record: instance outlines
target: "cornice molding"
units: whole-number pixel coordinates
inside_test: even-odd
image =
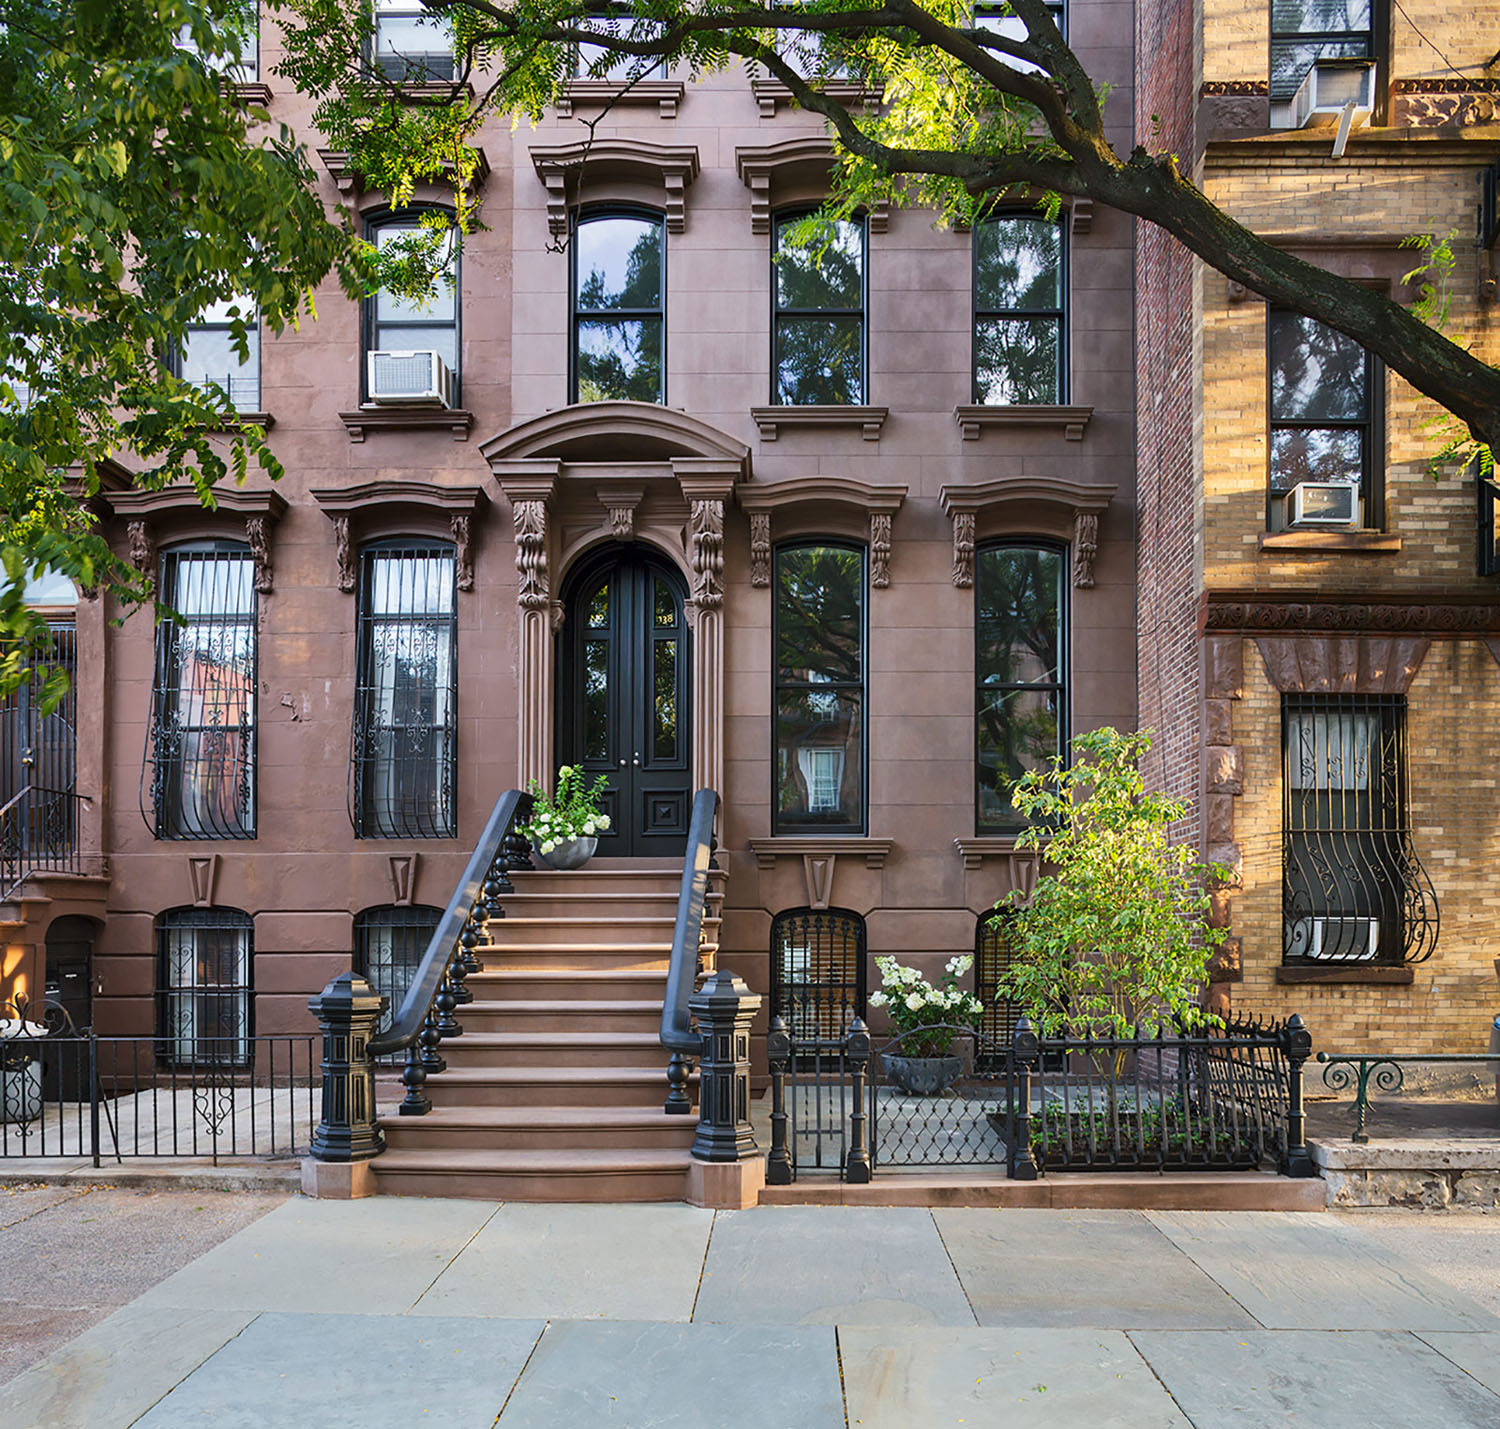
[[[338,189],[341,198],[347,201],[357,199],[367,192],[375,192],[351,166],[349,154],[345,151],[320,147],[316,152]],[[471,193],[483,187],[490,174],[490,168],[484,148],[476,146],[477,166],[468,188]],[[443,173],[451,178],[454,167],[450,162],[443,164]]]
[[[989,482],[941,486],[939,496],[944,512],[951,518],[953,529],[952,585],[963,590],[973,586],[974,556],[981,516],[1016,508],[1023,513],[1041,508],[1052,515],[1049,524],[1070,536],[1074,588],[1087,589],[1094,587],[1094,561],[1097,553],[1099,516],[1108,506],[1118,487],[1114,484],[1093,484],[1040,475],[1005,478]]]
[[[428,430],[448,430],[454,441],[467,441],[474,423],[473,413],[465,409],[413,406],[393,406],[372,406],[338,413],[351,443],[363,443],[371,431]]]
[[[1377,601],[1358,595],[1319,595],[1311,600],[1305,592],[1264,592],[1216,589],[1200,596],[1199,634],[1230,632],[1246,635],[1306,632],[1390,634],[1405,633],[1440,638],[1482,636],[1500,632],[1500,599],[1488,594],[1460,595],[1450,592],[1383,593]]]
[[[893,518],[906,499],[908,488],[905,484],[872,484],[834,475],[815,475],[763,484],[740,486],[735,492],[741,506],[750,516],[751,540],[751,586],[769,587],[773,513],[805,506],[835,506],[868,519],[868,538],[870,561],[870,585],[879,590],[889,587]]]
[[[338,589],[351,594],[356,587],[355,537],[360,529],[381,524],[387,517],[419,512],[440,525],[445,521],[455,548],[457,589],[467,592],[473,590],[472,520],[487,499],[479,486],[446,486],[414,480],[373,481],[349,487],[309,489],[309,494],[334,524],[338,565]]]
[[[790,198],[806,198],[808,190],[826,188],[835,163],[834,147],[826,135],[805,135],[759,146],[740,146],[735,149],[736,168],[741,180],[751,190],[751,229],[753,234],[769,234],[773,209]],[[889,223],[889,204],[883,200],[871,206],[866,216],[870,233],[885,233]]]
[[[665,121],[677,118],[677,110],[685,95],[685,83],[679,80],[640,80],[630,83],[607,79],[575,78],[565,82],[554,105],[558,118],[572,118],[575,107],[602,108],[616,108],[622,106],[657,106],[659,117]]]
[[[546,188],[548,225],[552,235],[559,238],[568,232],[568,207],[581,201],[584,185],[615,179],[660,186],[668,231],[679,234],[685,230],[685,194],[699,174],[699,152],[696,145],[663,145],[635,139],[613,137],[553,146],[533,146],[529,153],[538,178]]]
[[[859,428],[864,441],[879,441],[890,408],[883,406],[830,404],[826,405],[776,405],[750,408],[750,415],[757,425],[761,440],[768,442],[777,440],[783,427],[830,428],[844,427]]]
[[[960,427],[964,441],[977,441],[983,428],[1048,428],[1060,430],[1067,441],[1082,441],[1094,411],[1092,405],[959,405],[954,408],[955,419]]]

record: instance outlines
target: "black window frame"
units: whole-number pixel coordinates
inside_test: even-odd
[[[860,333],[860,390],[858,402],[833,405],[856,407],[868,404],[870,384],[869,359],[869,286],[870,252],[868,215],[862,211],[840,221],[858,224],[861,244],[860,287],[860,305],[858,309],[812,308],[783,308],[780,303],[777,275],[777,261],[781,250],[780,233],[785,226],[811,216],[819,211],[817,206],[802,205],[777,210],[771,217],[770,228],[771,268],[770,273],[771,325],[770,356],[770,406],[793,408],[806,404],[782,402],[779,358],[782,319],[794,321],[822,317],[858,317]]]
[[[864,916],[841,907],[818,908],[803,906],[783,910],[772,916],[768,945],[769,961],[770,1017],[784,1016],[794,1041],[794,1049],[811,1053],[808,1042],[822,1042],[830,1052],[843,1037],[853,1017],[868,1018],[868,934]],[[830,940],[846,934],[852,945],[853,979],[789,978],[785,953],[790,945],[785,934],[800,924],[804,949],[810,946],[808,939],[830,939],[829,953],[837,952]],[[789,990],[795,988],[841,992],[853,995],[826,999],[813,996],[793,997]],[[808,956],[807,967],[812,970],[831,967],[832,958],[821,962],[815,953]],[[811,1010],[814,1025],[810,1030],[805,1020]],[[837,1028],[828,1014],[839,1013]]]
[[[389,58],[402,60],[401,72],[396,72],[395,64],[385,64],[379,48],[382,11],[380,0],[371,0],[369,37],[367,61],[375,73],[403,87],[418,88],[430,84],[446,85],[453,84],[458,74],[458,58],[449,36],[449,47],[445,52],[425,51],[410,57],[396,50]],[[416,18],[441,19],[440,15],[426,7],[421,0],[409,0],[408,4],[397,0],[386,13],[393,19]],[[445,74],[441,65],[434,67],[430,62],[444,55],[448,61]]]
[[[253,1067],[255,1042],[254,948],[254,918],[242,909],[216,905],[208,907],[184,906],[163,910],[155,919],[156,949],[156,1061],[167,1067],[217,1066],[243,1070]],[[232,982],[173,984],[173,931],[189,929],[222,934],[243,934],[243,979]],[[211,1034],[205,1039],[198,1032],[195,1008],[192,1033],[186,1037],[172,1024],[174,1007],[185,991],[218,1002],[228,997],[239,1012],[240,1030],[228,1035]],[[203,1041],[221,1042],[227,1040],[240,1044],[231,1057],[199,1055],[198,1044]],[[192,1054],[184,1059],[179,1051],[186,1040],[192,1044]],[[195,936],[193,958],[199,958]]]
[[[1056,395],[1050,402],[994,405],[1062,405],[1071,399],[1071,359],[1069,305],[1071,275],[1069,225],[1064,219],[1052,220],[1036,213],[1003,210],[986,216],[975,223],[971,248],[971,400],[977,405],[990,405],[981,392],[979,379],[980,327],[981,320],[1055,319],[1058,329],[1058,359]],[[980,301],[979,247],[983,229],[991,224],[1017,220],[1047,224],[1055,228],[1059,237],[1059,305],[1054,308],[981,308]]]
[[[360,546],[356,617],[356,681],[351,734],[349,812],[356,839],[456,839],[458,831],[458,719],[457,715],[459,646],[457,610],[457,553],[453,542],[436,538],[411,537],[371,541]],[[372,747],[372,703],[379,692],[373,684],[373,643],[377,628],[419,623],[433,627],[445,625],[449,650],[446,692],[447,724],[431,726],[435,737],[440,729],[447,746],[435,762],[430,757],[416,761],[416,768],[440,767],[442,786],[433,788],[434,802],[427,809],[387,810],[383,817],[372,813],[370,782],[380,766],[380,750]],[[412,560],[446,559],[450,564],[449,610],[445,618],[412,610],[374,611],[375,570],[380,561],[390,558]],[[381,728],[401,731],[409,726],[392,724]]]
[[[365,908],[354,916],[352,970],[366,979],[374,990],[388,997],[388,1004],[377,1025],[378,1032],[388,1030],[443,916],[443,909],[421,904],[385,904]],[[393,976],[372,975],[370,957],[373,931],[392,933],[392,957],[388,965]],[[377,1058],[377,1064],[390,1065],[405,1062],[405,1052],[396,1052]],[[411,935],[400,958],[394,957],[396,934]]]
[[[1476,573],[1481,577],[1492,577],[1500,574],[1500,479],[1500,473],[1493,467],[1486,473],[1480,458],[1476,456],[1472,464],[1476,490]]]
[[[258,794],[259,598],[253,554],[247,543],[215,540],[180,543],[161,552],[158,587],[163,603],[181,614],[178,575],[185,561],[237,562],[244,565],[250,602],[249,614],[230,613],[204,618],[186,616],[182,624],[166,619],[157,625],[153,663],[153,687],[143,766],[142,811],[156,839],[167,841],[246,841],[258,837]],[[242,674],[242,698],[249,715],[239,726],[241,753],[236,761],[241,803],[234,823],[221,820],[213,827],[187,825],[182,794],[188,777],[181,746],[186,733],[204,734],[228,727],[209,724],[184,725],[176,718],[183,693],[176,654],[186,633],[196,622],[208,625],[217,617],[221,629],[244,627],[250,634],[248,672]],[[146,814],[147,769],[149,769],[150,815]]]
[[[233,325],[231,320],[203,317],[185,326],[182,343],[173,345],[169,355],[168,365],[173,375],[181,380],[221,387],[234,410],[243,414],[263,412],[263,344],[258,308],[253,318],[246,321],[248,359],[238,370],[253,366],[254,402],[243,402],[236,397],[233,385],[237,372],[233,371],[224,374],[224,382],[207,373],[201,383],[186,376],[187,343],[194,332],[231,332]],[[242,301],[250,307],[256,306],[247,298],[226,300],[230,302]]]
[[[1009,836],[1018,833],[1027,823],[1017,810],[1013,819],[988,821],[982,816],[981,779],[981,717],[985,695],[1008,690],[1053,691],[1057,697],[1057,754],[1066,758],[1071,738],[1070,699],[1072,686],[1071,649],[1071,550],[1066,542],[1023,536],[1003,536],[980,543],[975,549],[973,635],[974,666],[973,755],[974,828],[977,836]],[[982,682],[980,653],[982,642],[980,607],[985,556],[1007,550],[1023,550],[1043,552],[1058,557],[1057,644],[1058,679],[1051,681],[1013,681],[987,686]]]
[[[1349,530],[1383,531],[1386,525],[1384,480],[1386,460],[1385,423],[1385,366],[1378,356],[1365,349],[1364,389],[1365,415],[1358,419],[1308,420],[1276,416],[1274,390],[1276,318],[1289,317],[1308,322],[1318,322],[1289,308],[1267,305],[1265,334],[1267,463],[1265,520],[1268,533],[1292,529],[1286,513],[1291,487],[1284,493],[1275,492],[1275,434],[1282,430],[1335,431],[1363,431],[1361,471],[1358,497],[1362,507],[1362,522]]]
[[[1379,97],[1381,88],[1381,51],[1388,52],[1389,15],[1385,0],[1370,0],[1370,23],[1367,29],[1327,30],[1280,30],[1276,28],[1276,6],[1274,2],[1268,7],[1268,72],[1270,100],[1273,109],[1280,104],[1290,105],[1298,87],[1309,72],[1303,69],[1295,84],[1284,93],[1279,93],[1275,77],[1277,49],[1298,46],[1329,46],[1327,50],[1313,57],[1313,62],[1320,58],[1374,59],[1377,69],[1375,90],[1378,108],[1383,106]],[[1336,47],[1341,45],[1363,45],[1363,51],[1348,49],[1340,52]]]
[[[809,537],[790,538],[775,545],[772,555],[772,601],[771,818],[773,835],[863,836],[867,833],[869,814],[869,552],[866,544],[848,539]],[[857,553],[860,559],[860,678],[858,682],[783,681],[779,655],[781,635],[780,571],[783,554],[802,549],[832,549]],[[859,699],[860,762],[860,819],[840,824],[816,821],[810,818],[787,820],[781,810],[779,726],[782,692],[812,691],[835,694],[855,690]]]
[[[647,321],[653,318],[659,323],[660,384],[658,397],[652,405],[666,405],[668,369],[667,287],[668,281],[668,252],[666,216],[663,211],[637,205],[611,205],[584,209],[573,217],[569,252],[569,315],[568,390],[570,404],[579,404],[579,338],[581,322],[615,319]],[[578,272],[579,230],[589,224],[619,219],[651,222],[659,229],[661,264],[658,309],[615,308],[581,310],[578,304],[579,278]],[[598,400],[625,400],[606,397]]]
[[[997,33],[1004,33],[998,25],[986,25],[986,20],[994,21],[1015,20],[1020,22],[1021,39],[1026,33],[1024,22],[1014,15],[1004,0],[981,0],[973,6],[975,28],[990,29]],[[1046,6],[1064,42],[1068,40],[1068,6],[1065,0],[1046,0]],[[1041,71],[1041,67],[1003,55],[996,54],[997,60],[1024,72]]]
[[[361,302],[359,383],[362,405],[369,402],[369,353],[379,350],[404,350],[379,348],[376,335],[387,328],[398,331],[402,328],[430,328],[448,325],[440,321],[405,319],[383,322],[378,317],[379,292],[374,292]],[[450,228],[452,247],[453,343],[454,361],[450,368],[452,407],[462,406],[463,309],[462,248],[457,228]],[[420,229],[422,214],[443,213],[453,223],[454,215],[451,209],[439,204],[422,204],[399,209],[381,209],[366,215],[362,223],[366,243],[377,244],[379,231],[388,228]]]

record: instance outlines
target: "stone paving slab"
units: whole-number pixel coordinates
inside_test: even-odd
[[[715,1213],[681,1204],[585,1205],[510,1203],[502,1206],[414,1307],[414,1314],[676,1321],[690,1320]]]
[[[547,1328],[499,1420],[499,1429],[558,1429],[562,1426],[618,1425],[626,1429],[795,1429],[845,1429],[834,1328],[698,1324],[685,1325],[591,1321],[554,1323]]]
[[[1458,1333],[1426,1332],[1418,1336],[1494,1393],[1500,1396],[1500,1333]]]
[[[1024,1424],[1031,1429],[1192,1429],[1123,1332],[1073,1329],[911,1328],[895,1333],[883,1329],[839,1327],[839,1341],[849,1424],[867,1429],[912,1429],[917,1426]]]
[[[86,1426],[90,1429],[114,1429],[131,1424],[248,1324],[253,1313],[203,1308],[180,1310],[144,1307],[138,1301],[114,1313],[0,1389],[0,1429],[60,1429],[64,1426]]]
[[[998,1211],[937,1209],[932,1215],[980,1325],[994,1326],[1125,1328],[1232,1328],[1256,1323],[1238,1303],[1164,1236],[1142,1213],[1125,1211],[1072,1213],[1021,1208]]]
[[[398,1429],[427,1421],[450,1429],[489,1429],[543,1331],[542,1321],[263,1313],[136,1422],[140,1429],[179,1429],[211,1423],[217,1429],[263,1429],[270,1425],[315,1426],[321,1429]]]
[[[1153,1212],[1148,1215],[1164,1234],[1268,1329],[1367,1330],[1394,1329],[1454,1331],[1500,1329],[1500,1318],[1345,1222],[1316,1221],[1286,1213]]]
[[[1232,1424],[1237,1429],[1282,1429],[1289,1424],[1312,1425],[1368,1424],[1403,1429],[1493,1429],[1500,1420],[1500,1398],[1412,1334],[1384,1331],[1304,1331],[1180,1332],[1133,1332],[1131,1340],[1191,1420],[1203,1429]]]
[[[293,1199],[147,1292],[140,1303],[151,1306],[200,1307],[338,1313],[403,1314],[415,1304],[498,1208],[494,1202],[380,1197],[356,1201]]]
[[[927,1210],[832,1207],[771,1207],[718,1213],[699,1293],[694,1320],[773,1325],[847,1324],[852,1325],[974,1325],[974,1315]]]

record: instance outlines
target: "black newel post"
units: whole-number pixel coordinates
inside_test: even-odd
[[[1286,1024],[1283,1036],[1288,1065],[1287,1154],[1283,1174],[1292,1177],[1310,1178],[1319,1174],[1306,1144],[1306,1120],[1304,1102],[1304,1066],[1311,1053],[1311,1035],[1298,1014],[1293,1014]]]
[[[309,999],[308,1007],[318,1017],[323,1039],[321,1119],[310,1141],[310,1154],[315,1161],[348,1162],[370,1159],[385,1149],[384,1137],[375,1120],[374,1066],[367,1045],[388,1002],[359,974],[345,973],[331,981],[320,994]]]
[[[750,1024],[762,1001],[734,972],[718,968],[690,998],[688,1005],[704,1040],[700,1065],[699,1120],[691,1151],[694,1159],[711,1162],[745,1161],[759,1155],[749,1120]]]
[[[771,1079],[772,1106],[771,1119],[771,1144],[768,1157],[766,1179],[768,1185],[790,1185],[793,1179],[793,1169],[788,1146],[788,1117],[785,1104],[785,1080],[791,1053],[791,1040],[786,1019],[779,1015],[772,1019],[767,1038],[767,1054]]]
[[[1040,1176],[1032,1145],[1031,1128],[1032,1077],[1039,1058],[1039,1039],[1029,1019],[1023,1015],[1018,1021],[1012,1038],[1011,1063],[1014,1074],[1007,1078],[1010,1101],[1007,1120],[1009,1128],[1007,1167],[1009,1178],[1033,1182]]]
[[[867,1027],[861,1018],[855,1017],[851,1023],[846,1042],[846,1052],[851,1074],[852,1111],[850,1118],[850,1142],[845,1165],[845,1181],[850,1184],[869,1184],[872,1173],[872,1161],[869,1153],[865,1107],[868,1065],[871,1053],[871,1038]]]

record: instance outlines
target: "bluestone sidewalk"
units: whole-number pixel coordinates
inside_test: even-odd
[[[1275,1213],[1165,1213],[771,1207],[721,1214],[682,1206],[552,1206],[432,1200],[295,1201],[269,1211],[0,1390],[0,1426],[440,1426],[556,1429],[576,1424],[776,1429],[966,1425],[1109,1426],[1342,1424],[1494,1428],[1500,1421],[1500,1315],[1403,1255],[1388,1221],[1369,1235],[1348,1219]]]

